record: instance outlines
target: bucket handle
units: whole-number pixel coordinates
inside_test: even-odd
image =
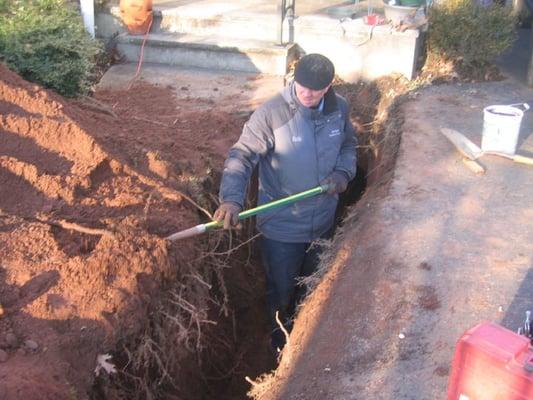
[[[524,111],[526,111],[530,109],[530,107],[528,103],[515,103],[513,104],[509,104],[508,106],[517,108],[518,107],[523,107]]]

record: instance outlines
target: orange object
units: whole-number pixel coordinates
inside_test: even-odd
[[[120,11],[122,20],[128,29],[128,31],[132,34],[140,35],[148,33],[153,18],[152,5],[152,0],[120,0]]]
[[[522,336],[493,323],[486,322],[480,324],[469,330],[460,338],[456,347],[448,389],[448,400],[533,400],[533,349],[529,338]]]

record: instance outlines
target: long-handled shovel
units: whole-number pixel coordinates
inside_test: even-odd
[[[239,220],[245,219],[261,212],[267,211],[278,207],[296,202],[328,191],[328,185],[322,185],[311,189],[268,203],[262,205],[239,213]],[[190,237],[201,234],[209,230],[223,226],[223,221],[213,221],[211,222],[197,225],[193,227],[173,234],[166,237],[165,240],[173,241]]]

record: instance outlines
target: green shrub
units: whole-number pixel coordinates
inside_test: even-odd
[[[511,45],[515,39],[515,21],[511,9],[497,4],[489,6],[482,6],[475,0],[445,0],[433,5],[429,12],[429,19],[430,23],[428,39],[428,50],[431,55],[445,58],[464,68],[482,68],[492,63],[495,59],[499,55]]]
[[[17,72],[27,80],[35,82],[52,89],[65,96],[75,96],[86,93],[90,86],[96,58],[101,51],[101,46],[96,40],[92,39],[85,29],[79,11],[63,0],[0,0],[0,57],[9,67]]]

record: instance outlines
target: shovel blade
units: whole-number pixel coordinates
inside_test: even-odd
[[[475,160],[483,154],[481,148],[471,141],[463,134],[455,130],[447,128],[441,128],[441,132],[454,146],[463,156],[471,160]]]

